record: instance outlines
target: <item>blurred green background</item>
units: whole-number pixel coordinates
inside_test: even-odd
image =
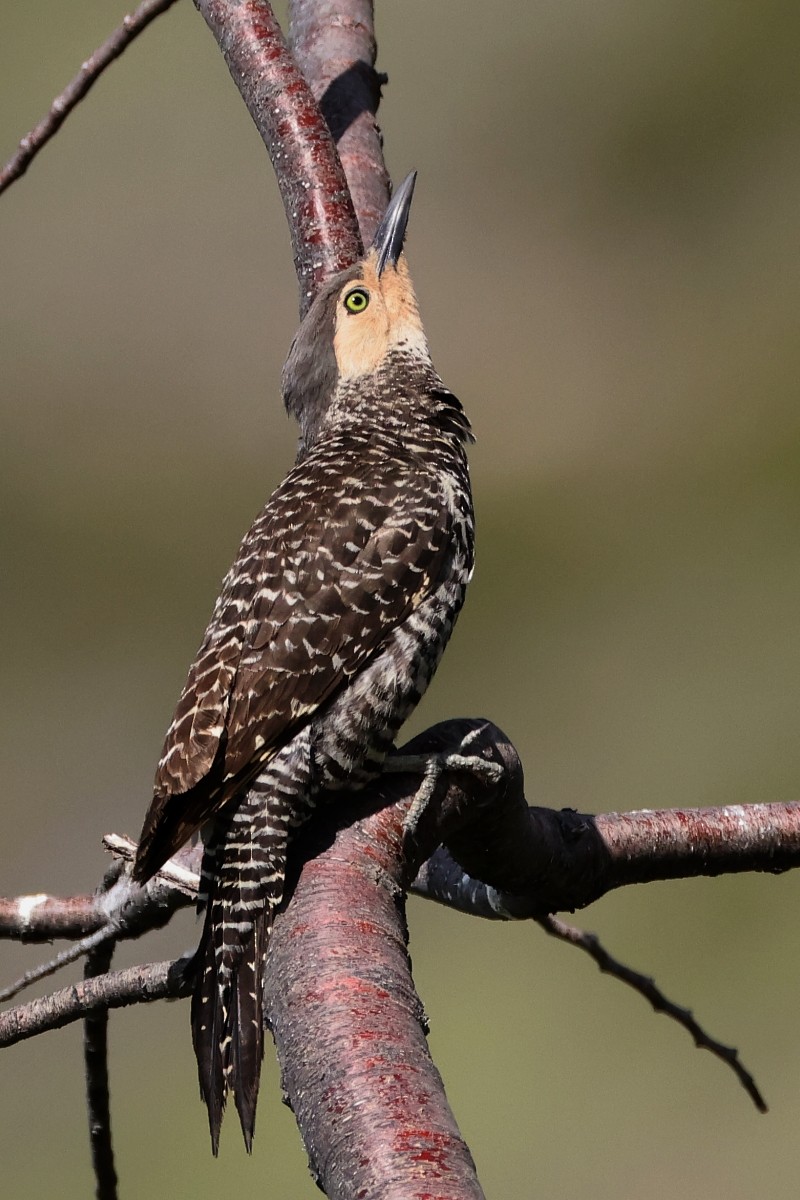
[[[479,523],[479,568],[454,644],[412,728],[452,715],[488,715],[508,731],[525,759],[530,800],[593,810],[771,801],[800,797],[800,544],[800,470],[798,213],[800,209],[800,8],[787,0],[563,0],[489,7],[474,0],[378,4],[379,66],[391,75],[381,114],[392,175],[419,168],[409,254],[437,365],[470,412],[479,440],[472,454]],[[188,1],[160,19],[105,77],[23,179],[0,202],[0,495],[2,499],[3,822],[0,892],[90,890],[103,871],[102,832],[139,830],[164,729],[238,538],[292,459],[295,436],[279,404],[278,373],[295,325],[297,291],[276,187],[263,148],[203,22]],[[744,1055],[772,1108],[759,1117],[730,1073],[586,960],[527,925],[494,927],[413,901],[410,916],[416,979],[432,1020],[432,1049],[490,1198],[796,1197],[799,1107],[797,879],[788,875],[660,884],[612,895],[578,918]],[[219,1163],[210,1159],[184,1004],[117,1013],[111,1025],[115,1139],[125,1196],[316,1196],[271,1060],[262,1092],[255,1155],[246,1159],[234,1120],[227,1121]],[[8,1200],[91,1194],[77,1027],[15,1047],[0,1059],[0,1173]],[[42,1],[0,6],[0,150],[4,158],[124,12],[122,3]],[[188,913],[174,928],[119,958],[160,957],[189,947],[197,931]],[[2,946],[4,982],[40,959],[41,948]]]

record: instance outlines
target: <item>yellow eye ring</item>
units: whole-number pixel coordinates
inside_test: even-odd
[[[350,290],[344,297],[344,306],[348,313],[353,314],[360,314],[368,307],[370,300],[370,295],[368,291],[361,287],[357,287]]]

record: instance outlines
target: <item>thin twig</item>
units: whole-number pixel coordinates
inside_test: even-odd
[[[57,132],[67,117],[88,92],[103,72],[155,18],[174,4],[176,0],[145,0],[132,14],[126,15],[122,23],[82,65],[79,72],[60,94],[54,99],[48,112],[20,142],[17,151],[0,171],[0,194],[25,173],[33,160],[44,146]]]
[[[741,1063],[736,1049],[725,1045],[710,1037],[698,1023],[690,1010],[680,1007],[668,999],[651,978],[634,971],[611,956],[604,948],[595,934],[583,931],[552,916],[537,918],[537,923],[548,933],[585,951],[597,964],[601,972],[607,973],[627,984],[649,1001],[655,1011],[664,1013],[681,1025],[691,1034],[697,1047],[707,1049],[731,1068],[759,1111],[763,1113],[767,1112],[767,1105],[752,1076]]]
[[[202,845],[188,845],[183,847],[161,867],[154,878],[171,887],[191,899],[196,899],[200,881],[200,865],[202,857]],[[132,863],[137,849],[137,843],[128,836],[111,833],[103,836],[103,846],[120,860]]]
[[[50,976],[63,967],[92,952],[103,944],[140,936],[167,923],[174,911],[189,904],[196,896],[199,878],[196,872],[197,850],[193,846],[183,849],[143,887],[132,886],[121,860],[130,856],[136,845],[128,839],[110,835],[103,840],[107,846],[113,845],[120,859],[112,865],[94,898],[96,909],[104,922],[100,927],[45,962],[31,969],[10,985],[0,991],[0,1002],[8,1001],[32,984]]]
[[[97,1200],[117,1200],[118,1192],[112,1141],[108,1068],[108,1009],[101,1009],[87,1016],[84,1022],[84,1053],[88,1122]],[[84,980],[94,979],[109,973],[115,943],[107,942],[90,952],[84,968]]]
[[[13,983],[0,990],[0,1003],[8,1001],[32,984],[52,975],[65,966],[92,952],[111,939],[116,939],[119,932],[115,926],[107,925],[75,943],[52,958],[26,972]]]
[[[86,980],[0,1014],[0,1048],[11,1045],[49,1030],[59,1028],[99,1011],[169,998],[188,996],[192,987],[186,976],[187,959],[141,965]]]

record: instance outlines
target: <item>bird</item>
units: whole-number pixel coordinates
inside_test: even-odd
[[[465,445],[474,439],[464,409],[433,367],[404,250],[415,171],[396,189],[365,256],[322,286],[294,337],[281,377],[284,405],[301,427],[296,462],[249,529],[223,585],[166,735],[133,866],[133,881],[144,885],[198,830],[203,840],[201,894],[204,928],[193,961],[192,1036],[215,1155],[227,1098],[232,1092],[248,1153],[252,1147],[264,1038],[264,964],[274,917],[282,901],[288,844],[319,802],[331,803],[344,790],[358,790],[379,776],[400,729],[428,687],[461,608],[474,565],[474,519]]]

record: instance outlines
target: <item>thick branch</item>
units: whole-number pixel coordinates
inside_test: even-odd
[[[614,888],[657,880],[749,871],[780,872],[800,865],[800,803],[786,803],[699,809],[674,809],[595,815],[527,806],[520,758],[502,731],[485,719],[443,721],[400,749],[402,755],[456,751],[467,735],[478,733],[469,750],[503,766],[503,776],[495,786],[468,772],[445,773],[434,800],[416,827],[410,861],[420,865],[413,890],[450,907],[494,919],[523,918],[584,907]],[[36,940],[82,936],[105,925],[109,915],[108,895],[61,898],[43,895],[0,899],[0,936]],[[164,924],[171,906],[189,902],[196,889],[199,849],[186,847],[164,866],[147,890],[125,896],[124,937]],[[417,774],[387,775],[353,801],[354,821],[367,809],[410,805],[419,782]],[[110,834],[106,843],[117,855],[130,860],[136,846],[129,840]]]
[[[323,811],[298,847],[298,859],[304,863],[291,903],[275,926],[268,965],[269,1018],[280,1059],[285,1092],[296,1117],[318,1182],[327,1196],[368,1196],[373,1200],[413,1196],[434,1196],[439,1200],[476,1200],[483,1196],[470,1155],[448,1106],[442,1082],[428,1052],[424,1016],[413,984],[405,943],[402,809],[389,806],[358,822],[358,805]]]
[[[783,872],[800,864],[800,802],[751,805],[736,805],[705,809],[683,809],[602,814],[593,819],[610,860],[616,886],[662,879],[752,871]]]
[[[301,290],[301,312],[305,312],[323,280],[359,259],[363,249],[346,179],[334,142],[310,89],[291,56],[270,5],[264,0],[194,0],[220,47],[233,78],[267,148],[275,170],[291,234],[295,267]]]
[[[423,1038],[424,1031],[405,952],[402,897],[417,863],[442,838],[470,869],[502,887],[513,886],[520,892],[507,896],[483,884],[487,915],[507,917],[544,913],[553,901],[571,908],[651,871],[655,879],[676,874],[679,855],[654,855],[650,843],[653,813],[632,814],[624,821],[626,837],[615,840],[616,821],[527,808],[524,800],[520,759],[500,730],[484,721],[451,721],[427,731],[399,751],[404,756],[459,749],[470,734],[469,753],[503,764],[504,778],[493,788],[468,771],[445,775],[438,795],[415,826],[413,845],[404,834],[404,818],[412,803],[419,777],[385,775],[370,793],[323,808],[295,847],[296,861],[303,864],[290,904],[276,925],[268,968],[271,1023],[283,1072],[284,1087],[323,1190],[330,1195],[400,1196],[408,1194],[416,1171],[446,1164],[438,1178],[436,1196],[480,1196],[469,1155],[458,1134]],[[760,839],[765,858],[754,851],[742,821],[738,852],[747,855],[750,869],[773,869],[773,839]],[[715,871],[714,858],[700,859],[688,837],[682,851],[687,875]],[[785,806],[760,806],[761,830],[774,821],[774,834],[787,814]],[[687,814],[664,813],[663,827],[684,828]],[[477,885],[460,867],[458,877],[476,893]],[[714,810],[703,814],[709,831],[714,825]],[[794,846],[794,861],[800,864],[800,847]],[[455,1190],[440,1191],[444,1178]],[[609,831],[607,847],[598,825]],[[363,817],[368,803],[377,811]]]
[[[408,968],[402,897],[421,861],[415,886],[431,897],[482,915],[506,919],[583,906],[612,888],[653,879],[742,870],[782,870],[800,863],[800,804],[614,814],[599,817],[527,807],[518,755],[500,730],[485,720],[446,722],[419,736],[399,751],[403,756],[460,750],[469,736],[469,753],[503,765],[502,779],[493,786],[469,770],[445,773],[434,798],[407,836],[403,824],[419,783],[418,775],[386,774],[369,792],[323,807],[293,848],[294,894],[276,925],[268,968],[269,1017],[283,1067],[285,1088],[316,1170],[328,1194],[399,1195],[438,1164],[437,1196],[481,1196],[469,1153],[459,1135],[424,1039],[424,1022]],[[187,992],[179,964],[161,964],[93,979],[0,1016],[0,1044],[6,1044],[106,1008]],[[188,848],[164,868],[158,887],[178,886],[161,906],[129,896],[139,931],[162,921],[171,904],[185,903],[196,884],[196,851]],[[4,903],[6,912],[23,912],[26,929],[37,906],[17,901]],[[121,855],[130,856],[132,843],[109,838]],[[453,1192],[438,1191],[443,1177],[458,1183]],[[47,904],[57,925],[52,897]]]
[[[404,749],[404,753],[452,749],[473,729],[481,730],[471,749],[504,764],[505,774],[498,787],[490,787],[478,777],[461,773],[446,777],[436,806],[420,829],[419,861],[435,856],[423,867],[415,888],[452,906],[498,918],[534,916],[585,907],[612,889],[640,882],[748,871],[780,872],[800,865],[800,803],[647,811],[596,815],[526,806],[522,767],[515,749],[501,731],[486,721],[451,721],[432,728]],[[447,848],[433,853],[439,842]]]
[[[335,140],[358,218],[364,246],[370,244],[389,198],[389,180],[383,158],[381,135],[375,117],[381,97],[381,87],[386,78],[375,71],[377,47],[374,32],[374,8],[372,0],[290,0],[289,42],[298,65],[309,84]]]

